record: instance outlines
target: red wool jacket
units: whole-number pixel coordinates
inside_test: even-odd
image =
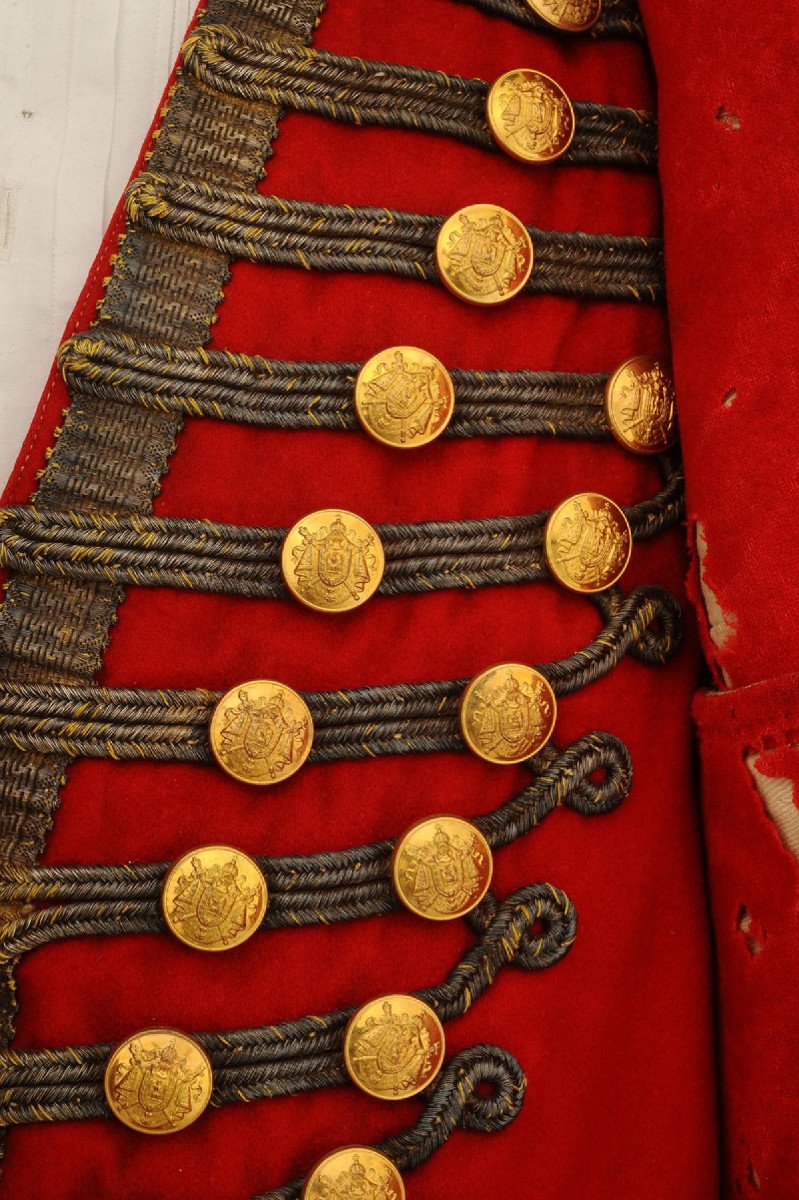
[[[626,659],[604,679],[561,702],[556,738],[562,746],[595,729],[616,733],[630,749],[636,773],[630,797],[611,815],[591,821],[564,810],[496,857],[498,895],[543,879],[567,891],[580,915],[576,943],[564,961],[537,976],[507,970],[477,1006],[447,1028],[449,1051],[491,1040],[516,1054],[530,1082],[521,1116],[494,1136],[460,1132],[405,1182],[410,1200],[506,1196],[569,1200],[706,1200],[716,1196],[792,1200],[799,1194],[797,1059],[799,831],[799,632],[794,518],[799,492],[793,406],[797,390],[796,80],[799,16],[792,4],[722,6],[640,0],[650,46],[539,34],[451,0],[412,0],[377,7],[363,0],[329,0],[313,42],[320,49],[491,79],[519,64],[545,70],[577,98],[658,110],[660,172],[562,166],[534,169],[443,137],[347,125],[289,112],[261,189],[283,197],[443,214],[479,200],[500,204],[540,228],[665,236],[668,302],[664,307],[528,296],[488,311],[407,279],[234,264],[209,345],[273,358],[363,361],[385,345],[423,345],[445,363],[462,367],[604,372],[637,352],[672,356],[687,482],[688,525],[637,546],[623,584],[659,582],[682,599],[688,630],[681,652],[661,670]],[[581,599],[546,583],[382,598],[335,620],[283,601],[128,588],[112,632],[100,680],[110,686],[227,688],[248,677],[278,678],[305,692],[470,675],[497,661],[545,661],[569,654],[596,636],[597,613]],[[228,955],[200,955],[161,935],[68,940],[25,955],[17,970],[16,1048],[116,1041],[156,1024],[195,1032],[267,1024],[437,982],[473,938],[460,923],[422,926],[405,913],[352,924],[263,933]],[[417,453],[399,455],[353,433],[273,431],[188,419],[153,509],[160,516],[196,516],[244,525],[286,526],[313,509],[341,505],[376,523],[525,514],[574,492],[595,489],[629,505],[657,490],[656,466],[610,445],[517,438],[438,442]],[[191,847],[223,841],[253,854],[311,853],[390,837],[431,811],[472,815],[495,807],[524,785],[524,768],[497,768],[468,755],[434,754],[307,767],[277,789],[253,790],[206,766],[78,760],[70,768],[44,861],[51,864],[174,860]],[[413,1123],[422,1102],[383,1106],[351,1088],[215,1109],[179,1136],[147,1139],[110,1120],[33,1125],[10,1129],[0,1194],[20,1200],[113,1196],[117,1200],[246,1200],[301,1175],[328,1150],[353,1141],[370,1143]],[[27,503],[69,396],[55,369],[3,499]],[[117,211],[66,333],[88,328],[125,220]]]

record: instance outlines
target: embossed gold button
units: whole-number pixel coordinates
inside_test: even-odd
[[[533,69],[518,69],[507,72],[495,81],[488,93],[486,109],[489,128],[500,147],[513,157],[525,163],[548,163],[560,157],[570,147],[575,131],[575,115],[569,98],[560,86],[547,75]]]
[[[632,535],[628,521],[621,509],[607,497],[594,493],[581,493],[565,500],[552,512],[545,527],[544,542],[547,563],[554,576],[567,588],[582,593],[595,593],[609,588],[620,578],[628,564],[632,549]]]
[[[304,764],[312,748],[314,731],[311,713],[301,696],[286,685],[270,680],[255,680],[238,685],[223,696],[212,714],[210,725],[210,745],[216,761],[230,775],[243,782],[259,785],[275,784],[290,777]]]
[[[627,449],[637,454],[650,455],[661,453],[673,446],[677,439],[674,384],[670,376],[656,359],[646,354],[627,359],[610,377],[605,388],[605,411],[608,424],[615,438]]]
[[[346,1068],[353,1082],[362,1090],[373,1097],[390,1100],[404,1099],[418,1094],[437,1076],[443,1064],[445,1052],[445,1037],[442,1024],[431,1007],[413,995],[395,994],[375,999],[362,1007],[352,1018],[345,1033],[344,1054]]]
[[[161,897],[163,915],[168,928],[179,940],[194,948],[207,951],[220,951],[230,949],[248,940],[259,928],[267,907],[268,894],[266,881],[255,860],[230,846],[208,846],[193,851],[175,862],[165,878]]]
[[[471,823],[453,816],[439,816],[420,821],[409,829],[397,842],[392,858],[392,880],[398,896],[404,905],[418,916],[435,921],[451,920],[463,916],[477,906],[484,897],[490,885],[493,868],[492,852],[482,833]]]
[[[329,1155],[319,1163],[307,1177],[302,1193],[302,1200],[398,1200],[407,1200],[402,1178],[398,1170],[388,1157],[369,1147],[352,1146],[340,1149]]]
[[[529,278],[533,267],[533,244],[525,225],[513,214],[498,206],[487,204],[475,204],[459,210],[444,222],[439,232],[436,245],[436,262],[440,277],[445,286],[462,300],[479,305],[493,305],[509,300],[523,289]]]
[[[199,1118],[209,1103],[213,1084],[211,1064],[202,1047],[192,1038],[178,1031],[158,1028],[143,1031],[123,1042],[113,1051],[106,1068],[104,1083],[106,1099],[113,1115],[130,1128],[139,1132],[158,1135],[173,1133],[185,1128]]]
[[[444,431],[453,413],[455,398],[453,383],[447,370],[432,354],[414,347],[400,346],[383,351],[366,362],[357,376],[355,388],[355,402],[357,415],[365,431],[378,441],[388,446],[405,449],[422,446],[438,438]]]
[[[343,612],[359,607],[374,594],[381,581],[385,564],[383,546],[377,533],[364,519],[342,509],[319,510],[303,518],[288,531],[283,545],[281,563],[284,580],[289,591],[304,605],[320,612]]]
[[[539,752],[550,737],[556,721],[557,704],[555,695],[547,679],[535,669],[520,663],[505,663],[489,668],[474,679],[465,690],[460,704],[460,720],[462,735],[467,745],[475,754],[492,763],[505,765],[523,762]]]
[[[602,9],[602,0],[525,0],[529,8],[546,22],[565,32],[584,32],[591,28],[599,19]]]

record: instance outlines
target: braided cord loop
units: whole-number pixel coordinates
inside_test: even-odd
[[[371,207],[338,206],[285,199],[208,185],[204,182],[144,172],[132,181],[126,195],[128,220],[149,232],[174,241],[213,248],[233,259],[318,270],[394,274],[439,285],[434,246],[445,218],[434,215],[409,213]],[[543,231],[527,227],[535,247],[535,269],[524,289],[531,293],[656,302],[663,296],[663,256],[661,239],[641,237]]]

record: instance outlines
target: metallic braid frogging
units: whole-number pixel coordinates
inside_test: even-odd
[[[152,864],[40,867],[0,866],[0,903],[7,912],[36,904],[42,906],[0,926],[0,961],[11,959],[44,945],[76,937],[164,932],[159,897],[171,863]],[[347,850],[256,860],[268,883],[269,903],[261,929],[335,923],[387,914],[401,907],[391,883],[391,857],[396,839]],[[471,819],[493,850],[501,849],[530,832],[558,807],[569,807],[583,815],[603,815],[615,809],[629,792],[633,769],[625,745],[608,733],[598,732],[585,736],[560,753],[550,745],[529,764],[539,773],[526,788],[497,809]],[[478,910],[465,918],[476,931],[486,930],[499,902],[490,893]],[[597,770],[604,774],[600,783],[590,778]]]
[[[512,1122],[521,1111],[527,1082],[520,1065],[510,1053],[496,1046],[482,1044],[462,1051],[445,1066],[439,1079],[425,1093],[425,1109],[417,1122],[405,1132],[391,1137],[374,1148],[393,1161],[401,1173],[409,1171],[427,1161],[447,1140],[457,1127],[476,1132],[499,1132]],[[304,1180],[297,1181],[259,1196],[254,1200],[299,1200]],[[482,1084],[492,1087],[491,1095],[485,1096],[476,1089]]]
[[[215,1106],[295,1094],[348,1083],[342,1050],[345,1028],[359,1006],[353,1006],[322,1016],[310,1016],[276,1025],[234,1031],[193,1035],[207,1053],[215,1073],[211,1103]],[[504,967],[514,964],[531,971],[544,970],[564,957],[575,939],[577,922],[575,911],[567,895],[550,884],[540,883],[521,888],[497,908],[479,941],[464,955],[441,984],[414,992],[445,1023],[464,1014],[495,980]],[[7,1050],[0,1053],[0,1125],[106,1117],[110,1116],[103,1094],[103,1076],[113,1046],[106,1043],[44,1050]]]
[[[582,36],[596,38],[617,37],[645,41],[645,32],[635,0],[603,0],[602,12],[596,24]],[[519,24],[529,26],[539,31],[557,35],[558,31],[536,14],[524,0],[456,0],[482,10],[491,15],[507,19]]]
[[[266,101],[282,107],[321,115],[358,125],[379,125],[446,135],[488,150],[499,151],[486,120],[486,103],[490,85],[482,80],[449,75],[442,72],[349,57],[271,42],[256,44],[243,39],[224,26],[203,26],[189,37],[183,47],[184,66],[208,87],[251,101]],[[653,115],[639,110],[574,101],[575,135],[561,161],[579,164],[654,166],[656,162],[656,124]]]
[[[98,326],[65,342],[59,350],[59,366],[70,387],[83,395],[154,410],[277,429],[361,430],[354,404],[355,381],[363,363],[285,362],[223,351],[189,350],[141,340]],[[608,441],[612,436],[604,415],[603,398],[608,374],[573,374],[524,371],[472,371],[450,370],[456,393],[455,411],[442,437],[457,438],[513,436],[543,436]]]
[[[208,734],[210,716],[222,693],[198,689],[189,691],[102,688],[97,686],[0,682],[0,744],[23,750],[102,758],[212,763]],[[458,727],[458,705],[468,678],[303,694],[316,728],[309,761],[316,762],[465,749]],[[610,673],[629,652],[652,666],[666,662],[680,645],[683,618],[676,600],[660,587],[648,586],[634,589],[626,598],[604,593],[600,602],[611,612],[607,624],[595,640],[567,658],[536,666],[559,696],[568,695]]]
[[[31,505],[0,509],[0,565],[34,577],[44,576],[255,597],[289,597],[281,569],[281,552],[287,529],[237,526],[196,519],[54,511]],[[386,555],[385,572],[376,594],[389,595],[539,582],[552,578],[543,551],[543,533],[550,509],[529,516],[375,526]],[[664,458],[662,464],[667,483],[659,492],[644,501],[624,509],[635,540],[648,539],[677,524],[683,515],[684,495],[682,469]]]
[[[313,270],[392,274],[440,284],[435,262],[436,239],[445,219],[441,216],[400,212],[383,208],[339,206],[255,195],[245,190],[227,189],[192,180],[144,172],[132,181],[126,195],[128,219],[143,229],[173,241],[210,247],[233,258]],[[535,248],[535,267],[524,290],[533,293],[654,302],[663,297],[663,242],[654,238],[543,231],[527,226]]]

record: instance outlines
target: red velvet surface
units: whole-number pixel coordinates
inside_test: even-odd
[[[490,1039],[518,1054],[531,1082],[523,1115],[508,1131],[493,1137],[462,1133],[406,1182],[410,1199],[533,1194],[552,1200],[705,1200],[717,1193],[716,1079],[708,933],[696,815],[689,708],[700,661],[691,623],[678,659],[661,671],[626,661],[610,677],[562,703],[556,736],[561,745],[589,730],[606,728],[626,741],[636,766],[633,792],[616,814],[592,821],[557,812],[537,831],[497,856],[496,886],[500,894],[545,878],[569,891],[581,920],[576,944],[564,963],[538,977],[507,970],[473,1010],[447,1030],[451,1049]],[[501,659],[545,660],[571,653],[594,635],[599,625],[592,605],[548,585],[374,600],[361,611],[332,620],[283,603],[131,589],[121,608],[101,678],[110,685],[225,687],[264,674],[306,690],[467,675]],[[228,955],[199,956],[160,936],[78,941],[37,951],[19,966],[18,1047],[112,1040],[156,1023],[197,1031],[267,1023],[441,980],[471,936],[459,925],[434,929],[400,915],[355,925],[264,934]],[[614,448],[513,439],[442,444],[398,456],[358,436],[320,432],[277,434],[196,421],[188,423],[155,506],[158,514],[206,516],[248,524],[288,524],[312,508],[340,504],[375,522],[525,513],[591,487],[627,503],[656,489],[656,469]],[[432,810],[470,815],[494,807],[520,787],[524,771],[491,767],[463,754],[308,767],[284,785],[257,793],[208,768],[80,761],[72,766],[46,859],[52,863],[171,859],[194,845],[219,840],[269,854],[335,848],[390,835]],[[443,290],[400,279],[321,275],[237,264],[211,344],[283,358],[364,359],[390,343],[422,344],[451,366],[608,370],[633,353],[667,351],[664,315],[654,308],[526,297],[491,313],[462,305]],[[336,1144],[376,1138],[409,1125],[420,1109],[416,1102],[387,1107],[345,1090],[230,1107],[170,1139],[144,1139],[109,1121],[12,1129],[2,1195],[178,1200],[199,1194],[241,1200],[293,1178]],[[541,227],[646,234],[660,229],[657,182],[641,173],[567,168],[539,170],[424,134],[358,130],[291,113],[285,120],[264,188],[291,197],[445,213],[473,201],[494,200]],[[575,97],[650,107],[655,97],[641,47],[543,37],[446,0],[409,0],[375,10],[366,0],[331,0],[316,40],[325,49],[491,77],[528,62],[557,77]],[[685,539],[675,531],[636,550],[625,583],[660,582],[682,595]],[[6,498],[26,500],[66,396],[54,378]],[[119,224],[101,254],[70,330],[88,323]]]

